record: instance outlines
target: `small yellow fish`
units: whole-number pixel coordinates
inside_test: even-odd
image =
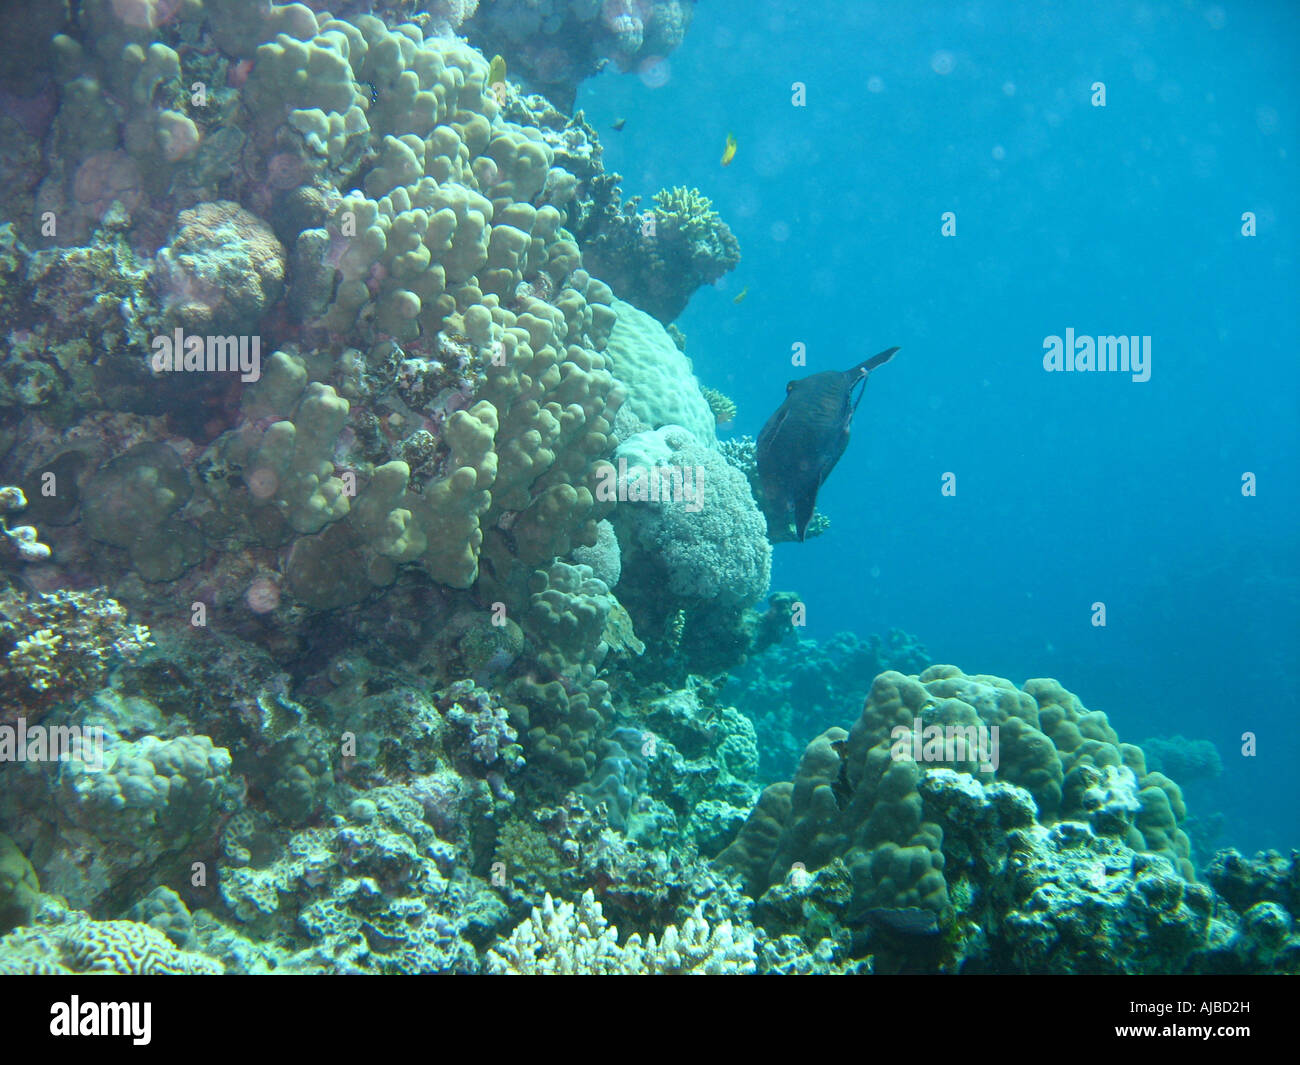
[[[733,299],[733,304],[739,305],[745,298],[748,292],[748,286],[745,286]]]
[[[721,165],[725,167],[729,165],[733,160],[737,150],[737,142],[734,134],[728,132],[723,154],[721,158]]]
[[[488,78],[488,85],[491,86],[500,83],[505,83],[507,72],[506,60],[499,54],[493,57],[490,63]]]

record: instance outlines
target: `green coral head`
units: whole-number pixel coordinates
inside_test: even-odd
[[[695,188],[676,186],[670,189],[660,189],[654,196],[656,207],[662,219],[675,218],[688,233],[706,235],[722,223],[721,217],[713,209],[712,201]]]
[[[737,413],[736,403],[729,397],[720,391],[709,387],[703,387],[701,391],[704,398],[719,425],[727,424],[733,422]]]

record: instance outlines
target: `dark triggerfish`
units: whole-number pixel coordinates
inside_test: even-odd
[[[853,394],[859,384],[864,384],[870,372],[890,360],[899,349],[893,346],[847,371],[827,371],[788,383],[786,400],[767,422],[758,437],[756,456],[764,512],[768,520],[769,538],[774,542],[805,539],[819,490],[846,449],[849,438],[851,422],[865,388]]]

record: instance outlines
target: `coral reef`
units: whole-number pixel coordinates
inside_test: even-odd
[[[619,538],[622,573],[619,592],[639,635],[669,667],[664,679],[683,684],[687,671],[713,677],[745,658],[765,636],[765,616],[753,609],[766,594],[770,578],[771,548],[766,538],[765,525],[742,476],[714,448],[703,445],[681,426],[667,425],[658,430],[637,432],[623,441],[615,453],[619,506],[611,519]]]
[[[768,786],[743,831],[717,861],[742,873],[752,896],[783,879],[791,868],[817,869],[837,857],[843,860],[853,884],[849,908],[860,919],[878,911],[928,913],[932,931],[952,926],[954,908],[960,911],[969,844],[954,840],[953,794],[974,789],[982,805],[984,786],[1016,785],[1013,791],[996,792],[988,804],[1002,819],[999,830],[1083,823],[1060,831],[1114,842],[1128,853],[1153,853],[1161,857],[1162,875],[1181,883],[1192,878],[1187,839],[1177,826],[1185,814],[1178,786],[1160,773],[1147,772],[1140,748],[1120,742],[1101,712],[1090,711],[1053,680],[1031,680],[1021,689],[996,676],[967,677],[952,666],[933,666],[914,678],[890,671],[878,675],[853,730],[831,728],[807,746],[794,781]],[[997,727],[999,744],[994,758],[974,747],[978,729]],[[927,744],[923,763],[912,759],[923,735]],[[970,739],[944,741],[946,728]]]
[[[717,442],[736,404],[697,380],[673,317],[740,260],[736,238],[701,191],[677,186],[626,204],[594,128],[570,107],[577,83],[609,62],[660,85],[691,18],[691,0],[342,0],[335,4],[236,0],[53,0],[13,12],[0,52],[0,297],[0,827],[0,972],[25,974],[850,973],[911,971],[1284,972],[1300,968],[1296,856],[1220,854],[1194,882],[1182,784],[1217,772],[1213,747],[1177,737],[1135,748],[1055,681],[1011,682],[933,665],[913,637],[799,639],[799,596],[769,591],[772,550],[756,497],[752,440]],[[996,765],[966,750],[905,757],[892,743],[921,725],[1001,731]]]
[[[16,401],[59,417],[31,416],[32,449],[7,455],[25,484],[75,451],[83,457],[65,492],[84,501],[80,522],[61,535],[75,562],[100,568],[99,578],[132,605],[177,609],[212,588],[253,588],[253,611],[298,603],[321,611],[357,604],[413,567],[455,589],[483,582],[482,595],[524,609],[533,570],[595,539],[608,504],[594,499],[621,394],[600,353],[614,320],[608,288],[582,270],[577,246],[564,230],[555,151],[539,131],[503,119],[482,56],[452,38],[425,36],[413,25],[392,31],[376,16],[319,20],[300,6],[241,11],[237,5],[215,4],[211,24],[222,47],[256,60],[239,79],[224,78],[213,107],[245,106],[252,118],[224,197],[150,194],[140,202],[109,181],[106,206],[61,241],[91,240],[85,247],[32,253],[15,243],[15,267],[52,326],[34,316],[9,383]],[[118,52],[140,53],[139,90],[101,138],[110,157],[142,168],[152,157],[119,127],[154,129],[160,119],[146,89],[175,79],[176,48],[147,38],[175,33],[189,14],[164,27],[129,26],[108,5],[91,4],[85,16],[101,33],[91,50],[63,38],[85,91],[119,76]],[[319,345],[271,347],[240,389],[230,373],[151,374],[148,358],[121,356],[177,329],[196,335],[293,332],[291,314]],[[149,414],[169,408],[171,424],[141,421],[90,422],[100,406]],[[163,246],[149,258],[125,235],[152,226]],[[82,541],[85,535],[126,552],[99,557]],[[146,582],[184,582],[152,590],[122,576],[125,563]],[[148,222],[130,212],[147,200]],[[86,341],[99,335],[107,358]]]
[[[680,315],[697,287],[713,283],[737,266],[741,258],[738,241],[707,198],[696,189],[677,187],[656,192],[653,208],[641,209],[639,196],[623,204],[615,198],[585,219],[577,231],[587,266],[608,282],[617,295],[631,302],[667,326]]]
[[[57,975],[80,974],[117,975],[221,975],[224,971],[220,963],[204,954],[179,950],[166,936],[147,924],[125,920],[93,920],[86,913],[68,909],[53,899],[46,899],[31,923],[0,938],[0,975]]]
[[[613,371],[626,390],[626,397],[619,418],[620,436],[625,437],[643,429],[657,429],[670,424],[683,426],[702,444],[707,446],[715,443],[717,420],[694,374],[691,362],[676,346],[661,325],[650,316],[620,299],[611,303],[616,315],[616,321],[605,350]]]
[[[642,653],[645,647],[636,637],[625,611],[602,581],[594,577],[591,567],[557,562],[535,573],[525,625],[535,635],[538,646],[546,648],[537,655],[539,663],[557,677],[592,678],[611,650]]]
[[[667,74],[663,59],[681,43],[693,15],[694,0],[480,0],[476,15],[463,25],[463,31],[486,55],[501,53],[508,61],[510,71],[546,94],[560,108],[570,111],[579,82],[599,71],[607,60],[625,71],[636,70],[653,82]]]
[[[20,716],[34,724],[50,707],[65,701],[88,696],[106,680],[110,669],[120,661],[132,659],[149,645],[152,638],[147,626],[129,623],[123,606],[99,592],[57,591],[50,593],[24,593],[13,587],[0,588],[0,644],[6,653],[0,671],[0,723],[11,723]]]
[[[439,840],[425,819],[418,793],[400,788],[376,788],[353,800],[344,816],[335,816],[324,826],[295,834],[273,862],[262,865],[252,857],[263,845],[264,828],[248,817],[226,834],[227,861],[222,864],[221,897],[243,935],[252,936],[275,960],[276,971],[399,974],[476,971],[478,963],[473,941],[482,936],[481,928],[500,924],[507,914],[501,901],[480,881],[452,879],[456,848]]]
[[[1078,821],[1060,821],[1049,828],[1036,822],[1033,798],[1024,789],[999,781],[984,783],[967,774],[941,768],[927,770],[918,787],[927,815],[943,833],[942,875],[951,889],[952,913],[941,921],[928,909],[903,905],[863,906],[857,901],[851,867],[838,855],[811,872],[795,865],[759,897],[753,910],[770,967],[783,963],[782,945],[801,945],[805,956],[821,959],[822,971],[854,971],[854,965],[868,964],[873,972],[924,972],[1081,974],[1294,972],[1300,961],[1300,937],[1291,933],[1293,918],[1281,905],[1267,901],[1235,913],[1207,886],[1189,882],[1162,856],[1136,852],[1116,838],[1099,835]],[[797,966],[776,971],[808,971]]]
[[[1300,853],[1293,851],[1287,857],[1275,851],[1263,852],[1248,859],[1232,848],[1218,853],[1204,872],[1206,880],[1236,911],[1245,912],[1261,902],[1277,903],[1293,915],[1300,914]]]
[[[49,764],[32,758],[11,768],[11,786],[0,798],[0,817],[41,871],[42,886],[78,907],[100,908],[154,883],[150,877],[182,877],[187,857],[210,850],[225,818],[243,802],[244,783],[233,775],[231,755],[208,737],[169,730],[157,708],[138,697],[122,697],[106,689],[74,709],[53,711],[43,719],[48,732],[82,736],[80,748]]]
[[[755,723],[761,757],[758,777],[765,782],[792,778],[809,734],[849,723],[868,695],[873,678],[889,669],[906,674],[920,674],[932,663],[924,647],[911,635],[894,628],[885,635],[871,634],[865,640],[850,632],[840,632],[824,642],[802,637],[780,642],[757,654],[731,672],[724,694]]]
[[[37,530],[33,526],[25,525],[9,528],[7,520],[0,516],[0,558],[10,561],[35,562],[50,558],[50,548],[39,542]],[[24,510],[27,506],[27,500],[21,488],[14,486],[0,486],[0,514]]]
[[[600,905],[589,890],[574,904],[554,902],[548,893],[523,924],[488,954],[487,971],[497,974],[520,975],[659,975],[688,974],[697,975],[748,974],[757,971],[753,932],[743,927],[735,929],[729,920],[712,927],[697,909],[679,928],[670,924],[658,940],[652,935],[643,944],[640,935],[635,933],[619,945],[618,930],[606,921]]]
[[[714,450],[701,445],[686,428],[670,424],[658,430],[639,433],[624,441],[614,453],[620,472],[619,495],[630,504],[619,508],[613,521],[620,534],[624,571],[629,574],[651,565],[662,573],[663,581],[638,579],[635,584],[667,591],[666,602],[686,600],[716,601],[729,606],[751,606],[767,593],[772,557],[761,518],[743,477]]]

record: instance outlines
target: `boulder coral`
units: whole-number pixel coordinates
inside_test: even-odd
[[[39,534],[35,526],[21,525],[10,528],[3,514],[24,510],[27,506],[27,500],[21,488],[14,486],[0,486],[0,558],[11,561],[32,562],[44,560],[50,556],[50,548],[39,541]]]
[[[283,294],[286,253],[268,224],[231,201],[215,201],[181,211],[168,244],[159,251],[153,279],[171,319],[189,333],[255,334],[261,315]]]
[[[116,345],[136,358],[97,359],[93,350],[60,355],[77,387],[70,391],[52,366],[48,381],[21,381],[23,395],[55,390],[64,422],[86,422],[87,413],[112,396],[112,404],[182,412],[176,424],[136,421],[119,434],[133,445],[116,450],[102,430],[79,431],[79,448],[89,459],[69,486],[85,502],[74,538],[86,534],[123,552],[80,551],[115,591],[127,568],[154,585],[172,582],[170,595],[187,607],[195,600],[224,604],[222,589],[268,580],[286,604],[326,610],[354,605],[393,583],[404,568],[524,611],[533,574],[579,546],[594,545],[613,501],[597,498],[623,392],[602,353],[615,321],[609,288],[582,268],[564,199],[556,194],[556,150],[538,129],[503,118],[482,54],[451,37],[427,37],[411,22],[392,28],[373,14],[335,20],[299,5],[214,5],[209,13],[219,44],[253,61],[244,79],[214,89],[214,110],[229,108],[232,100],[249,116],[240,164],[224,186],[236,198],[201,197],[162,219],[172,201],[154,196],[160,248]],[[135,101],[103,131],[102,151],[148,161],[117,127],[154,114],[145,89],[174,90],[176,52],[154,38],[173,30],[124,24],[109,4],[86,4],[85,16],[101,33],[88,49],[69,38],[62,44],[89,93],[121,50],[139,50],[123,100]],[[174,325],[197,332],[285,332],[291,315],[305,342],[261,352],[260,380],[235,383],[235,374],[147,374],[149,338]],[[62,457],[67,447],[49,438],[25,460],[27,481]],[[136,602],[163,605],[169,591],[126,582]],[[132,225],[129,204],[109,213],[115,233]]]
[[[771,552],[763,521],[743,476],[714,449],[704,446],[682,426],[668,425],[657,430],[639,433],[624,441],[614,453],[619,470],[619,496],[628,502],[615,513],[625,574],[652,568],[662,576],[662,582],[637,581],[643,586],[662,584],[660,590],[679,602],[716,602],[729,607],[750,607],[766,594],[770,580]]]
[[[952,886],[946,872],[949,839],[925,788],[931,775],[945,768],[987,786],[1000,781],[1022,788],[1033,807],[1027,818],[1043,826],[1082,821],[1085,832],[1116,840],[1135,851],[1160,855],[1180,878],[1192,880],[1188,838],[1178,826],[1186,814],[1178,786],[1161,774],[1147,772],[1140,748],[1121,742],[1102,712],[1090,711],[1055,680],[1029,680],[1021,689],[997,676],[967,676],[953,666],[935,665],[912,677],[888,670],[876,677],[857,723],[849,730],[831,728],[807,746],[794,781],[768,787],[736,842],[719,856],[719,862],[741,872],[752,895],[785,878],[794,865],[813,870],[839,856],[852,876],[854,910],[922,909],[941,919],[951,916]],[[996,725],[998,744],[991,759],[974,745],[980,730],[991,737]],[[922,762],[913,760],[917,746],[924,752]]]
[[[612,370],[626,390],[624,414],[633,416],[642,428],[657,429],[672,423],[684,427],[703,445],[715,444],[717,419],[695,375],[691,361],[679,349],[668,332],[656,319],[629,303],[616,299],[610,304],[617,317],[604,352]]]

